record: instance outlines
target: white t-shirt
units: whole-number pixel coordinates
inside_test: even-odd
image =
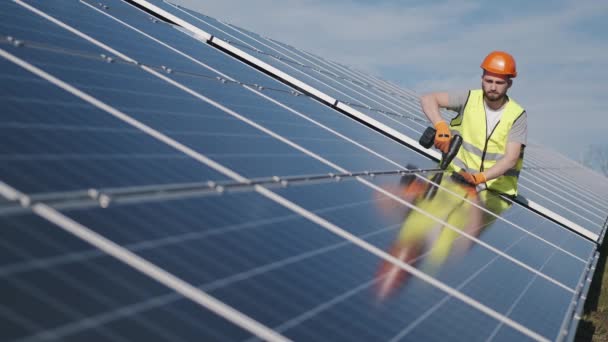
[[[499,121],[504,111],[505,105],[503,105],[500,109],[496,110],[494,110],[491,108],[487,106],[487,105],[484,100],[484,104],[486,115],[486,124],[487,124],[486,128],[487,136],[485,137],[489,137],[492,132]]]

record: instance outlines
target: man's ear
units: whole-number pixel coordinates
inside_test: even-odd
[[[513,81],[510,77],[507,82],[508,84],[508,88],[506,89],[508,89],[512,86],[513,82]]]

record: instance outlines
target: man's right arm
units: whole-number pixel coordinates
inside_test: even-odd
[[[434,142],[434,146],[444,153],[448,152],[451,135],[448,123],[442,118],[439,110],[440,106],[444,108],[448,106],[449,97],[448,93],[442,92],[437,93],[432,93],[422,96],[420,101],[423,112],[432,123],[436,130]]]
[[[447,108],[449,104],[449,96],[447,92],[436,92],[434,93],[430,93],[422,96],[420,100],[421,106],[423,112],[432,123],[434,125],[441,121],[445,121],[442,117],[439,110],[441,108]]]

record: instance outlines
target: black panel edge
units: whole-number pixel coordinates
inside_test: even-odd
[[[598,241],[599,245],[603,245],[604,237],[605,239],[606,232],[608,228],[608,215],[605,221],[603,226],[602,231],[600,234],[600,236],[598,239]]]
[[[215,48],[266,75],[302,93],[320,103],[331,108],[344,115],[349,117],[354,120],[393,140],[438,163],[439,160],[426,152],[413,146],[375,126],[337,107],[339,103],[339,99],[334,102],[328,102],[319,97],[273,73],[218,45],[211,40],[206,43]]]
[[[589,241],[594,243],[596,246],[600,245],[601,237],[596,241],[590,238],[564,224],[553,218],[529,206],[528,201],[526,198],[520,195],[514,198],[503,194],[499,194],[503,198],[514,202],[524,207],[530,211],[535,213],[568,230]]]
[[[598,262],[600,258],[600,253],[596,250],[593,260],[585,275],[585,281],[578,296],[575,299],[575,304],[574,309],[568,312],[567,315],[569,318],[569,323],[562,326],[557,339],[559,341],[566,341],[573,342],[576,337],[579,324],[581,320],[584,308],[587,300],[587,296],[596,273]]]
[[[143,11],[156,18],[165,22],[176,26],[181,26],[166,17],[165,17],[137,3],[132,0],[121,0]]]

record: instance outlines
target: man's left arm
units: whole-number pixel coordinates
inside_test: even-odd
[[[508,142],[505,155],[490,168],[482,172],[470,173],[463,171],[459,172],[466,182],[475,185],[477,185],[499,177],[514,167],[517,163],[521,152],[522,144],[518,142]]]
[[[505,174],[509,170],[515,167],[519,159],[522,147],[522,144],[518,142],[508,142],[505,155],[501,159],[497,161],[495,165],[488,169],[483,172],[486,179],[486,181],[497,178]]]

